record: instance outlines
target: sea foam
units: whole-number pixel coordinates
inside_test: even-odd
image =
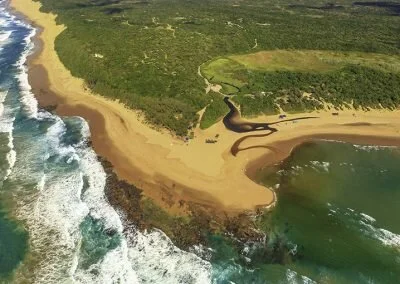
[[[384,149],[394,149],[398,147],[394,146],[380,146],[364,145],[360,145],[354,144],[353,146],[357,149],[368,152],[374,151],[378,151]]]
[[[83,200],[90,209],[91,215],[96,218],[102,220],[107,228],[112,228],[118,232],[122,237],[122,243],[118,249],[110,251],[100,263],[96,264],[98,269],[103,272],[99,275],[103,280],[107,277],[114,278],[118,275],[122,275],[121,281],[127,283],[132,283],[134,278],[141,283],[211,283],[210,276],[211,265],[194,254],[177,249],[164,233],[158,230],[154,230],[150,232],[140,232],[135,227],[123,225],[123,220],[109,204],[104,194],[106,176],[104,171],[94,152],[91,148],[86,147],[81,149],[79,154],[81,158],[80,162],[83,171],[88,178],[89,187],[85,192],[83,196]],[[82,136],[88,138],[89,133],[87,123],[83,121]],[[75,273],[80,276],[75,278],[85,279],[83,270]]]
[[[12,31],[6,31],[4,32],[0,32],[0,43],[6,42],[10,37],[12,33]]]
[[[7,161],[9,166],[3,180],[6,180],[11,173],[12,170],[16,161],[16,153],[14,149],[13,136],[13,124],[15,119],[11,109],[7,108],[5,110],[4,102],[7,96],[8,92],[4,91],[5,92],[0,92],[0,133],[8,133],[8,141],[7,145],[9,149],[9,151],[6,156]]]
[[[25,139],[22,146],[18,147],[19,153],[10,151],[9,162],[16,168],[9,176],[17,202],[15,217],[23,222],[29,232],[30,252],[16,276],[26,274],[33,283],[58,283],[62,282],[85,283],[211,283],[211,264],[192,253],[183,251],[176,247],[164,233],[158,230],[139,232],[132,224],[128,227],[123,215],[119,215],[108,202],[104,192],[106,184],[106,174],[94,151],[86,142],[90,137],[89,127],[83,119],[77,118],[81,123],[82,140],[74,145],[66,144],[62,138],[70,134],[63,119],[44,111],[38,111],[38,105],[29,85],[26,61],[33,48],[32,38],[37,31],[19,20],[10,16],[14,24],[28,28],[29,33],[25,38],[25,49],[15,66],[19,69],[17,76],[21,97],[20,102],[25,114],[36,126],[35,139]],[[87,267],[81,265],[83,238],[81,226],[88,216],[104,225],[104,229],[116,232],[120,239],[117,247],[109,250],[96,262]],[[14,147],[12,136],[14,120],[5,120],[7,110],[4,109],[0,124],[0,128],[10,133],[9,145],[12,151]]]
[[[321,169],[325,172],[329,172],[329,168],[330,164],[329,162],[321,161],[310,161],[310,162],[315,168],[316,170]]]
[[[286,275],[286,276],[288,283],[293,284],[301,283],[306,284],[312,284],[316,283],[316,282],[306,276],[300,275],[296,272],[292,270],[288,269],[287,268]]]
[[[377,220],[373,217],[362,212],[358,212],[355,210],[350,208],[344,209],[338,208],[334,208],[331,204],[329,214],[348,221],[352,223],[354,229],[360,231],[364,236],[375,240],[381,243],[386,246],[393,247],[400,250],[400,235],[393,233],[388,230],[377,226]]]
[[[30,32],[25,38],[26,47],[20,58],[16,64],[16,65],[19,70],[19,74],[16,76],[19,82],[21,95],[21,102],[23,103],[27,116],[33,118],[37,118],[38,112],[38,103],[33,94],[31,90],[31,87],[29,83],[28,74],[26,63],[28,56],[32,53],[34,46],[32,39],[36,33],[36,29],[30,27]]]

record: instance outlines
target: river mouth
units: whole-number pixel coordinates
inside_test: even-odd
[[[240,112],[237,108],[228,97],[224,97],[224,101],[230,110],[227,115],[223,118],[223,122],[226,128],[231,131],[238,133],[243,133],[259,131],[269,131],[273,133],[279,131],[270,125],[274,125],[285,122],[302,120],[307,119],[312,119],[319,118],[316,116],[311,116],[301,117],[289,119],[282,119],[277,121],[260,123],[256,122],[250,122],[243,119]]]
[[[300,120],[311,119],[315,119],[319,117],[315,116],[309,116],[287,119],[281,119],[277,121],[260,123],[256,122],[251,122],[247,121],[241,117],[241,114],[237,107],[231,101],[228,96],[224,97],[224,101],[230,110],[228,114],[223,118],[223,122],[226,128],[231,131],[238,133],[245,133],[266,131],[261,134],[257,134],[249,135],[242,137],[234,142],[231,147],[230,151],[233,156],[237,156],[238,152],[250,149],[257,148],[266,148],[274,151],[276,149],[270,146],[262,145],[255,145],[248,147],[244,148],[240,148],[240,145],[246,140],[250,138],[258,138],[267,137],[279,131],[276,127],[271,127],[271,125],[277,125],[277,124],[291,121],[294,122]]]
[[[278,131],[274,128],[270,127],[268,123],[257,123],[247,122],[242,120],[240,112],[236,107],[230,100],[229,97],[224,97],[224,101],[230,109],[229,113],[223,118],[223,122],[226,128],[231,131],[238,133],[244,133],[258,131],[269,131],[273,132]]]

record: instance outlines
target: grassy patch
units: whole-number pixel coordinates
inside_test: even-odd
[[[222,87],[222,91],[228,94],[238,92],[246,83],[246,78],[238,78],[237,74],[244,73],[246,69],[246,67],[236,61],[229,58],[218,58],[209,63],[204,65],[201,70],[204,77],[208,79],[212,83],[219,83]]]
[[[359,52],[345,52],[298,50],[276,50],[274,51],[265,51],[249,54],[230,56],[223,60],[219,58],[206,64],[203,68],[214,83],[223,83],[217,79],[243,82],[241,88],[236,91],[234,100],[241,105],[242,115],[252,116],[260,114],[275,114],[279,107],[286,112],[302,112],[322,108],[326,101],[340,108],[352,103],[354,107],[367,108],[386,108],[393,109],[399,107],[400,95],[400,56]]]
[[[301,51],[277,50],[275,51],[263,51],[251,54],[231,56],[230,58],[243,65],[249,70],[272,71],[282,70],[289,71],[298,71],[309,72],[316,71],[321,72],[334,70],[339,67],[336,63],[323,60],[317,54],[312,51]]]
[[[222,59],[217,59],[204,66],[204,71],[208,78],[214,78],[215,83],[222,82],[225,80],[233,82],[237,81],[234,73],[239,70],[243,72],[243,69],[259,71],[282,71],[305,72],[327,72],[340,69],[349,64],[362,66],[390,72],[400,72],[400,56],[396,55],[389,55],[373,53],[353,52],[313,51],[315,50],[276,50],[272,51],[262,51],[255,53],[240,55],[235,55]],[[246,82],[241,82],[242,87]]]

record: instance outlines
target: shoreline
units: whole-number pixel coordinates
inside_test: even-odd
[[[332,117],[329,111],[312,113],[320,117],[314,121],[305,121],[294,124],[288,123],[277,126],[279,132],[267,138],[255,137],[244,138],[249,134],[240,134],[227,131],[221,121],[206,130],[195,129],[195,138],[188,145],[165,131],[157,131],[145,124],[137,111],[127,109],[120,103],[91,93],[85,88],[83,80],[73,77],[61,62],[54,48],[54,40],[65,28],[56,24],[54,15],[39,12],[40,3],[31,0],[19,1],[11,0],[10,6],[39,28],[35,38],[35,53],[28,58],[29,74],[29,82],[40,106],[54,110],[59,116],[79,116],[84,118],[90,126],[92,144],[97,154],[109,161],[118,177],[142,189],[145,195],[170,212],[178,214],[186,214],[188,209],[178,206],[181,200],[192,202],[208,207],[217,208],[224,212],[235,213],[263,208],[273,205],[276,200],[274,192],[252,181],[256,170],[281,161],[287,157],[296,146],[313,139],[329,139],[368,145],[400,146],[400,111],[375,110],[367,112],[348,110],[341,112],[340,117]],[[238,139],[244,139],[240,146],[253,148],[238,153],[237,158],[231,155],[230,148]],[[249,121],[255,122],[276,120],[276,116],[263,116]],[[208,138],[214,137],[217,133],[221,137],[213,146],[203,142]],[[270,151],[272,147],[278,151]]]

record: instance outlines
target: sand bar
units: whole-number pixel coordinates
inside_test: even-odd
[[[249,169],[278,161],[288,155],[293,147],[313,137],[343,140],[365,144],[398,145],[400,134],[400,111],[377,110],[366,112],[349,110],[340,112],[340,116],[334,116],[328,111],[308,113],[319,117],[318,119],[306,120],[295,123],[289,122],[276,125],[278,132],[268,137],[255,137],[246,139],[240,144],[240,148],[251,148],[250,150],[242,151],[235,157],[230,154],[231,144],[250,133],[236,133],[226,130],[221,121],[204,131],[196,128],[195,137],[188,145],[165,131],[157,131],[143,123],[139,112],[127,109],[121,104],[92,93],[86,89],[83,80],[72,76],[61,62],[54,48],[55,38],[66,28],[55,23],[55,15],[39,12],[40,3],[29,0],[11,0],[11,6],[31,20],[41,31],[37,39],[41,44],[40,51],[29,61],[30,79],[35,94],[42,105],[57,104],[57,114],[69,116],[73,115],[80,116],[87,120],[91,130],[93,146],[96,152],[111,162],[117,174],[128,181],[143,189],[145,194],[172,209],[176,206],[174,202],[183,199],[221,208],[233,212],[256,209],[256,207],[270,205],[274,200],[273,192],[253,182],[247,175]],[[277,121],[277,116],[263,116],[250,121]],[[207,138],[213,138],[219,133],[218,143],[213,144],[204,143]],[[263,147],[267,145],[273,146],[273,150]]]

